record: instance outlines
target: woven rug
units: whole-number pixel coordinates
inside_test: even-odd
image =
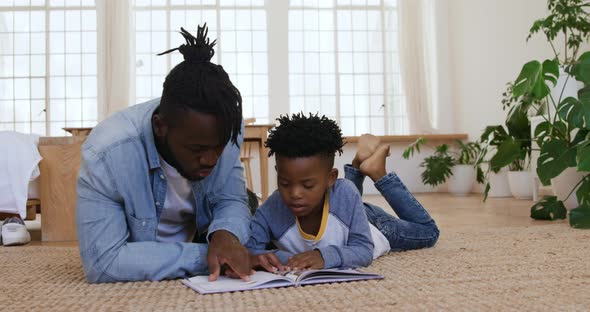
[[[0,310],[21,311],[86,311],[91,310],[114,311],[142,310],[171,311],[181,310],[194,311],[376,311],[451,310],[590,310],[590,231],[572,229],[564,222],[549,224],[515,228],[469,229],[458,232],[443,232],[436,247],[430,249],[390,254],[375,261],[368,270],[385,275],[385,280],[317,285],[293,288],[269,289],[244,292],[207,295],[200,295],[176,281],[126,283],[91,285],[86,283],[81,267],[77,248],[44,246],[0,247],[0,260],[2,271],[0,278]]]

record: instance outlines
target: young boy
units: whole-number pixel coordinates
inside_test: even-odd
[[[251,223],[251,236],[246,246],[254,256],[252,260],[255,266],[271,271],[290,269],[350,268],[368,266],[372,260],[392,250],[404,250],[433,246],[438,237],[438,228],[425,210],[413,197],[394,173],[385,174],[385,161],[389,151],[389,145],[380,145],[376,136],[364,135],[360,138],[358,151],[352,164],[345,166],[345,179],[337,179],[338,170],[333,167],[336,152],[341,154],[344,143],[340,129],[334,121],[323,116],[295,114],[291,118],[284,116],[278,119],[280,124],[270,134],[266,144],[270,150],[269,157],[275,154],[278,186],[278,192],[274,192],[256,212]],[[378,207],[361,203],[362,185],[365,175],[369,176],[401,219],[391,216]],[[279,249],[271,251],[265,249],[271,242]]]

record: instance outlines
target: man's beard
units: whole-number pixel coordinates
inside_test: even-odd
[[[190,181],[194,182],[202,180],[203,178],[199,176],[193,177],[190,176],[179,163],[174,155],[171,150],[168,139],[168,134],[164,138],[162,145],[161,143],[159,152],[162,157],[168,164],[176,169],[181,176]]]

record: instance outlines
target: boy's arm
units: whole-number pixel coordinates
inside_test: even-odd
[[[332,245],[324,247],[318,249],[324,260],[324,268],[348,268],[365,267],[371,264],[373,257],[373,253],[374,245],[372,239],[368,220],[362,203],[360,194],[355,189],[353,192],[351,184],[351,192],[341,192],[338,194],[346,194],[347,198],[341,202],[347,204],[347,210],[351,215],[349,226],[349,232],[348,241],[346,246],[338,246]]]
[[[256,255],[270,252],[266,248],[267,244],[271,241],[270,227],[263,213],[265,207],[267,203],[266,203],[259,207],[256,211],[251,221],[250,228],[250,236],[245,246],[252,254]]]
[[[289,257],[295,255],[287,251],[277,250],[267,250],[266,247],[272,241],[270,224],[269,223],[264,212],[267,210],[274,210],[268,205],[272,205],[273,199],[269,198],[262,206],[257,209],[251,222],[251,234],[246,246],[253,255],[257,255],[272,252],[275,254],[282,264],[286,264]]]

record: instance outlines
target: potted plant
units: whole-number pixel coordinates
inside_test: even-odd
[[[475,180],[482,184],[483,180],[483,170],[475,163],[481,148],[479,142],[471,142],[465,143],[459,140],[455,140],[455,149],[451,149],[448,144],[440,144],[434,148],[434,154],[425,158],[420,165],[424,169],[421,175],[423,183],[435,187],[448,181],[448,187],[450,192],[458,196],[464,196],[470,193]],[[413,156],[415,152],[419,153],[422,146],[428,142],[425,138],[421,137],[406,148],[403,153],[403,158],[408,159]]]
[[[531,143],[531,123],[529,117],[529,112],[535,101],[529,97],[523,96],[515,98],[513,94],[513,83],[508,83],[502,102],[504,111],[508,108],[509,112],[504,125],[487,126],[480,139],[483,146],[479,157],[477,163],[483,163],[489,154],[493,152],[493,156],[488,160],[488,166],[485,176],[484,201],[486,200],[491,187],[490,179],[490,175],[494,173],[498,173],[505,168],[509,169],[508,174],[508,181],[511,192],[515,198],[524,199],[528,199],[532,198],[532,189],[531,184],[533,180],[530,170],[530,165],[532,148]]]
[[[544,34],[554,53],[554,59],[528,62],[523,67],[514,84],[512,91],[514,99],[524,96],[533,99],[530,108],[539,112],[543,119],[534,129],[532,140],[539,146],[539,155],[536,172],[541,182],[545,185],[563,183],[552,179],[558,178],[567,170],[577,172],[577,178],[567,187],[569,195],[557,196],[545,196],[531,208],[531,217],[537,219],[563,219],[568,215],[563,201],[576,193],[576,208],[570,211],[570,224],[574,227],[590,228],[590,52],[581,53],[580,48],[582,43],[588,42],[590,31],[589,1],[577,0],[548,0],[548,7],[550,14],[545,18],[536,21],[532,26],[529,37],[537,33]],[[575,80],[584,85],[572,96],[565,96],[564,92],[569,82]],[[556,40],[563,40],[564,46],[562,51],[557,50]],[[551,90],[558,84],[558,80],[564,81],[560,90]]]

